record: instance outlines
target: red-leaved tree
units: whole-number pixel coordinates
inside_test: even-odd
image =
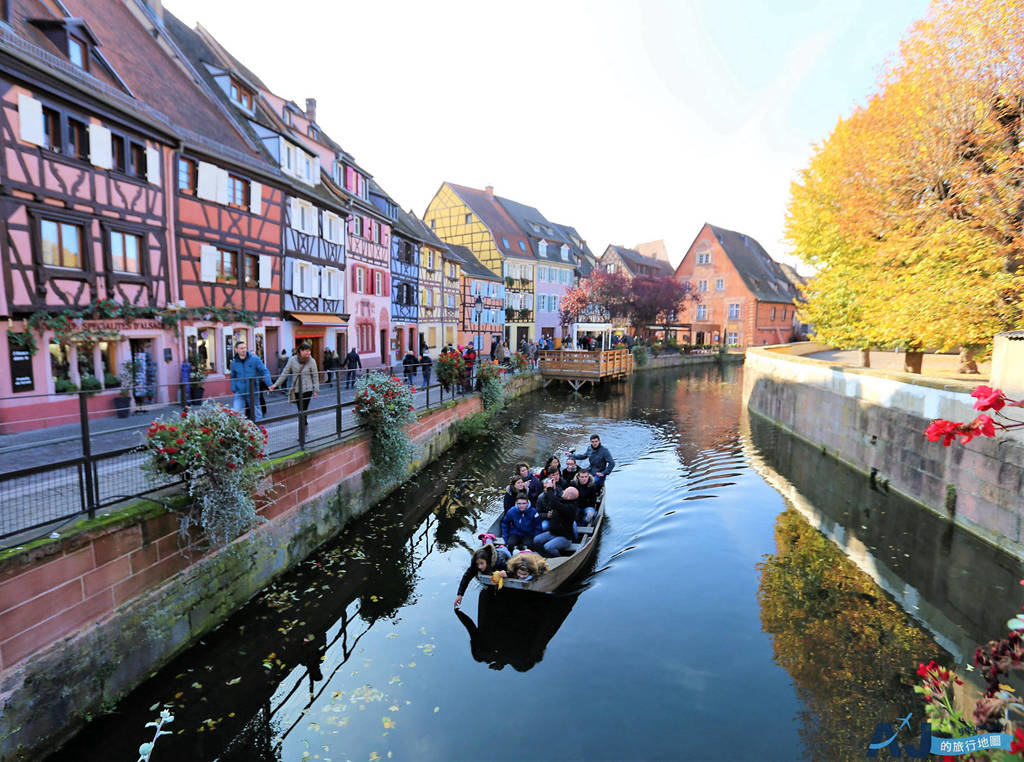
[[[697,296],[689,282],[682,282],[670,277],[635,277],[629,283],[626,304],[628,313],[637,327],[642,328],[651,325],[664,325],[667,329],[669,324],[679,321],[688,301],[697,301]]]

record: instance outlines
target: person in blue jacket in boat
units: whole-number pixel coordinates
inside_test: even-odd
[[[567,457],[574,457],[577,461],[587,459],[589,464],[588,469],[595,478],[595,485],[599,487],[615,466],[615,462],[608,448],[602,445],[599,435],[593,433],[590,438],[590,445],[586,451],[582,453],[566,452]]]
[[[514,549],[520,547],[531,548],[537,529],[537,512],[525,494],[520,494],[515,501],[515,505],[506,512],[501,523],[502,535],[507,547]]]

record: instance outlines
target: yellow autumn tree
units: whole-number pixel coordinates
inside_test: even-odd
[[[807,287],[806,321],[814,322],[822,339],[844,346],[880,345],[946,350],[990,345],[993,333],[1022,325],[1024,186],[1022,153],[1024,98],[1024,0],[936,0],[925,18],[912,28],[869,102],[838,124],[793,185],[786,232],[801,257],[818,271]]]

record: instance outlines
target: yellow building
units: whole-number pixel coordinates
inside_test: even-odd
[[[536,257],[529,242],[520,228],[495,197],[491,187],[481,190],[444,182],[424,212],[425,223],[442,241],[468,248],[480,263],[505,280],[505,337],[513,347],[537,335],[534,321]]]

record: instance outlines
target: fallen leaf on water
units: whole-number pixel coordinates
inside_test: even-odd
[[[314,722],[310,722],[308,726],[308,729],[317,732],[321,731],[320,730],[320,726],[318,723]]]
[[[158,707],[159,709],[159,702],[150,707],[149,710],[150,712],[155,711]]]
[[[410,668],[415,668],[416,666],[416,662],[410,662],[407,666]]]
[[[241,682],[241,677],[236,677],[226,682],[226,685],[235,685]]]
[[[437,713],[440,711],[440,707],[439,706],[435,706],[433,711],[435,712],[433,713]]]
[[[378,596],[374,595],[372,595],[371,594],[370,599],[372,602],[376,602],[380,600],[379,599]]]
[[[393,705],[389,707],[389,711],[399,711],[400,707],[397,705]]]
[[[369,760],[371,760],[371,762],[376,762],[376,761],[381,759],[381,756],[375,751],[373,751],[369,756]]]
[[[384,716],[382,719],[382,725],[387,729],[392,729],[395,725],[394,721],[388,716]]]

